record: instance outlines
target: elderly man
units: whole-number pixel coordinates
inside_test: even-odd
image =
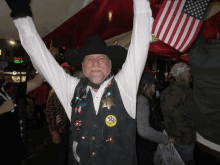
[[[172,81],[169,86],[169,87],[164,90],[161,95],[160,101],[161,109],[163,116],[165,125],[165,129],[170,137],[174,137],[176,144],[176,148],[181,157],[186,165],[194,165],[195,163],[193,159],[193,154],[194,146],[196,139],[195,125],[191,118],[184,115],[195,111],[197,107],[194,101],[193,96],[193,91],[190,87],[191,77],[190,68],[184,63],[176,63],[171,69],[171,74],[173,77]]]
[[[9,6],[12,10],[11,17],[15,18],[14,22],[19,32],[21,43],[29,55],[35,68],[43,75],[50,84],[56,93],[66,112],[68,117],[71,121],[71,129],[72,133],[71,140],[71,145],[73,153],[69,158],[75,158],[74,165],[80,164],[84,165],[88,164],[99,165],[109,164],[120,165],[124,164],[129,165],[137,164],[135,145],[136,125],[135,119],[136,115],[136,96],[140,79],[142,74],[147,57],[149,45],[152,40],[151,30],[153,22],[152,13],[150,7],[150,3],[146,0],[134,0],[134,22],[131,43],[128,52],[122,47],[118,46],[107,46],[103,39],[98,36],[92,36],[88,37],[82,50],[71,50],[66,53],[67,58],[71,52],[72,61],[66,60],[70,65],[77,60],[82,63],[83,71],[87,78],[83,79],[79,79],[66,74],[64,70],[57,63],[44,44],[37,32],[32,19],[32,14],[30,10],[29,3],[23,0],[6,0]],[[122,68],[116,76],[111,75],[111,68],[123,64]]]

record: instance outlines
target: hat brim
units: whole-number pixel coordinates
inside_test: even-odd
[[[126,59],[127,55],[127,50],[124,48],[123,47],[114,45],[115,46],[110,46],[103,48],[85,49],[72,49],[66,50],[65,54],[64,52],[64,57],[67,63],[73,67],[80,67],[82,63],[85,56],[95,54],[104,54],[108,56],[112,62],[112,70],[113,70],[119,67],[123,67],[122,66]]]

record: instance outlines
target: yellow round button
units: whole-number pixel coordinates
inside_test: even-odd
[[[108,115],[105,120],[107,126],[108,125],[110,127],[112,127],[116,125],[117,121],[116,117],[113,115]]]

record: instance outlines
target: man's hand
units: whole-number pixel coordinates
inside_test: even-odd
[[[6,112],[8,112],[14,109],[14,100],[6,100],[0,107],[0,115]]]
[[[31,7],[30,9],[29,3],[30,5],[30,0],[5,0],[9,7],[12,11],[10,16],[13,18],[16,18],[28,16],[32,16]]]
[[[61,142],[61,139],[59,133],[56,132],[58,131],[53,131],[52,134],[52,139],[55,144],[57,144]]]

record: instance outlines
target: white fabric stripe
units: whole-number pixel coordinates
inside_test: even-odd
[[[3,91],[8,99],[9,100],[11,100],[11,98],[5,91],[3,87],[3,85],[1,89]]]
[[[5,100],[12,100],[12,98],[5,91],[3,87],[3,85],[1,89],[5,93],[6,97],[2,93],[0,93],[1,95]],[[18,106],[16,104],[14,104],[14,107]],[[11,112],[14,112],[14,109],[11,110]],[[6,97],[7,97],[7,98]]]
[[[82,106],[79,106],[78,112],[80,113],[82,108]]]
[[[6,98],[1,92],[0,95],[6,100],[8,100],[8,98]]]
[[[196,132],[196,140],[200,143],[216,151],[220,152],[220,145],[213,143],[212,142],[205,139],[200,135],[199,136],[198,132]]]
[[[157,33],[160,27],[162,22],[164,19],[166,13],[170,5],[171,1],[168,1],[166,4],[166,5],[163,11],[157,24],[155,30],[154,35],[157,35]]]
[[[189,43],[195,34],[197,28],[199,24],[200,20],[196,19],[194,26],[190,35],[187,40],[185,44],[180,51],[183,52],[183,51],[186,47],[186,45],[187,47]]]
[[[174,19],[171,27],[170,28],[170,29],[164,42],[167,43],[168,43],[169,40],[172,34],[175,27],[176,27],[176,23],[178,20],[182,11],[182,9],[185,3],[185,0],[183,1],[182,2],[178,11],[175,18]]]
[[[173,4],[173,5],[168,17],[167,18],[167,19],[164,25],[160,35],[159,38],[161,40],[162,40],[164,33],[166,36],[165,31],[167,30],[167,26],[168,26],[172,17],[178,3],[178,1],[175,1]]]
[[[189,30],[189,28],[193,20],[193,16],[192,18],[191,15],[188,21],[186,27],[185,25],[185,29],[178,44],[176,47],[176,49],[180,50],[179,49],[179,47],[183,44],[185,44],[183,42],[186,37],[187,34]]]
[[[185,13],[184,14],[178,28],[177,27],[177,31],[174,37],[173,38],[173,39],[170,45],[173,47],[173,46],[175,43],[176,42],[180,42],[175,40],[177,40],[177,39],[180,34],[180,32],[182,28],[184,23],[187,16]]]
[[[80,159],[76,153],[76,149],[78,144],[75,140],[73,143],[73,154],[75,158],[79,163],[80,161]]]

